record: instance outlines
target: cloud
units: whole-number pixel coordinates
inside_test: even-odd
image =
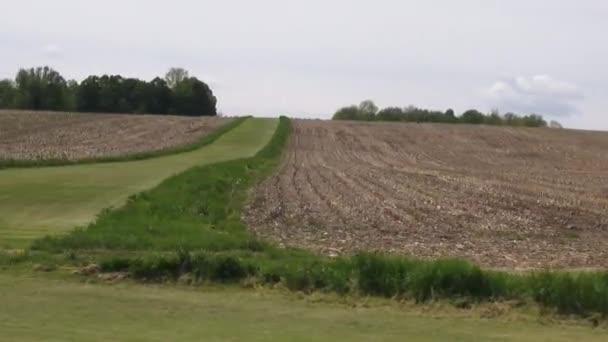
[[[56,58],[61,56],[63,51],[62,51],[61,47],[58,46],[53,44],[48,44],[43,47],[43,52],[46,57],[52,58]]]
[[[521,76],[505,78],[496,82],[492,85],[484,90],[488,102],[502,111],[511,111],[523,114],[534,113],[557,117],[566,117],[581,114],[576,103],[584,98],[583,90],[578,86],[572,83],[566,81],[560,80],[548,75],[538,75],[529,77]]]

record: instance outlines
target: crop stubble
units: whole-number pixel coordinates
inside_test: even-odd
[[[487,267],[510,268],[605,268],[608,264],[608,134],[599,132],[433,124],[409,124],[338,122],[294,120],[292,134],[284,161],[277,172],[257,187],[244,219],[256,234],[284,245],[303,247],[334,255],[363,250],[373,250],[425,258],[461,257]]]
[[[173,116],[149,115],[99,114],[14,111],[0,111],[0,159],[31,160],[56,159],[74,160],[104,157],[113,157],[133,153],[161,150],[194,142],[202,136],[228,122],[229,119],[213,117],[200,118]]]

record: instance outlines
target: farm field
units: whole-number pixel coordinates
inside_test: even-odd
[[[0,232],[0,300],[6,309],[0,316],[0,330],[13,340],[239,340],[403,340],[405,336],[414,341],[450,340],[551,341],[580,339],[592,341],[603,337],[606,306],[606,278],[603,273],[553,274],[493,272],[456,260],[427,262],[370,254],[332,258],[296,249],[283,249],[253,237],[242,218],[250,219],[254,209],[261,208],[260,194],[252,192],[254,186],[278,168],[281,173],[294,157],[302,154],[292,148],[300,139],[303,122],[281,119],[246,119],[207,146],[195,151],[137,161],[66,166],[0,170],[0,218],[13,221]],[[95,223],[74,231],[78,219],[86,225],[105,207],[97,199],[122,195],[114,210],[103,211]],[[139,193],[135,186],[150,190],[123,202],[128,194]],[[326,249],[325,253],[338,254],[351,250]],[[297,168],[306,167],[305,159],[298,159]],[[302,191],[295,182],[286,187]],[[246,203],[251,203],[248,214],[243,216]],[[326,122],[322,129],[331,129],[333,124]],[[313,139],[327,147],[325,139]]]
[[[68,231],[92,221],[104,208],[121,206],[130,195],[154,187],[166,178],[195,166],[252,156],[268,142],[275,130],[278,120],[274,119],[248,119],[241,124],[223,135],[213,143],[195,151],[138,161],[20,169],[8,169],[0,170],[0,248],[10,248],[23,247],[34,238]]]
[[[7,110],[0,110],[0,160],[44,160],[48,159],[75,160],[105,157],[114,157],[128,154],[161,150],[192,143],[208,133],[230,121],[232,119],[213,117],[187,117],[160,115],[132,115],[48,112],[34,112]]]
[[[105,341],[110,340],[133,341],[238,341],[334,341],[338,340],[359,341],[467,341],[475,340],[492,341],[603,341],[606,330],[573,325],[543,324],[522,320],[508,321],[461,317],[457,315],[409,312],[398,307],[379,304],[354,307],[350,305],[327,302],[314,302],[296,298],[292,295],[242,290],[234,288],[201,289],[171,286],[149,286],[126,283],[111,285],[83,283],[73,280],[37,276],[0,273],[0,301],[4,310],[0,310],[0,329],[3,339],[14,341]]]
[[[548,267],[559,268],[606,268],[608,264],[608,134],[600,132],[496,127],[477,127],[462,125],[341,122],[294,120],[288,151],[280,169],[257,188],[244,219],[257,235],[284,245],[308,248],[332,255],[346,254],[358,250],[375,250],[427,258],[454,257],[463,258],[485,267],[519,269]]]

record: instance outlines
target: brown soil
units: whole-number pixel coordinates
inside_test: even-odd
[[[608,133],[583,131],[428,124],[334,122],[295,120],[287,154],[278,172],[258,186],[244,219],[256,234],[288,246],[304,247],[330,254],[341,254],[361,250],[374,250],[426,258],[461,257],[486,267],[527,268],[606,268],[608,264]]]
[[[47,159],[66,159],[73,160],[102,157],[117,156],[132,153],[159,150],[191,143],[213,130],[226,123],[230,119],[210,117],[201,118],[170,116],[143,115],[99,114],[41,112],[12,111],[0,111],[0,159],[34,160]]]

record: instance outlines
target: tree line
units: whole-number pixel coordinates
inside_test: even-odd
[[[216,105],[217,100],[209,86],[195,77],[190,77],[188,72],[181,68],[171,68],[163,78],[157,77],[149,81],[115,75],[90,76],[79,83],[74,80],[67,80],[58,72],[46,66],[19,70],[14,80],[6,79],[0,81],[0,109],[11,109],[116,113],[170,114],[194,116],[210,116],[217,115]]]
[[[423,122],[480,124],[533,127],[546,127],[548,124],[541,115],[534,114],[524,115],[519,115],[512,113],[499,114],[498,110],[493,110],[490,114],[485,114],[477,110],[473,109],[468,110],[457,116],[453,110],[449,109],[444,112],[435,110],[422,109],[413,106],[409,106],[404,108],[396,107],[388,107],[380,110],[372,101],[367,100],[359,104],[341,108],[333,115],[333,120],[387,121],[398,121],[423,123]],[[559,123],[551,121],[551,127],[561,127]]]

